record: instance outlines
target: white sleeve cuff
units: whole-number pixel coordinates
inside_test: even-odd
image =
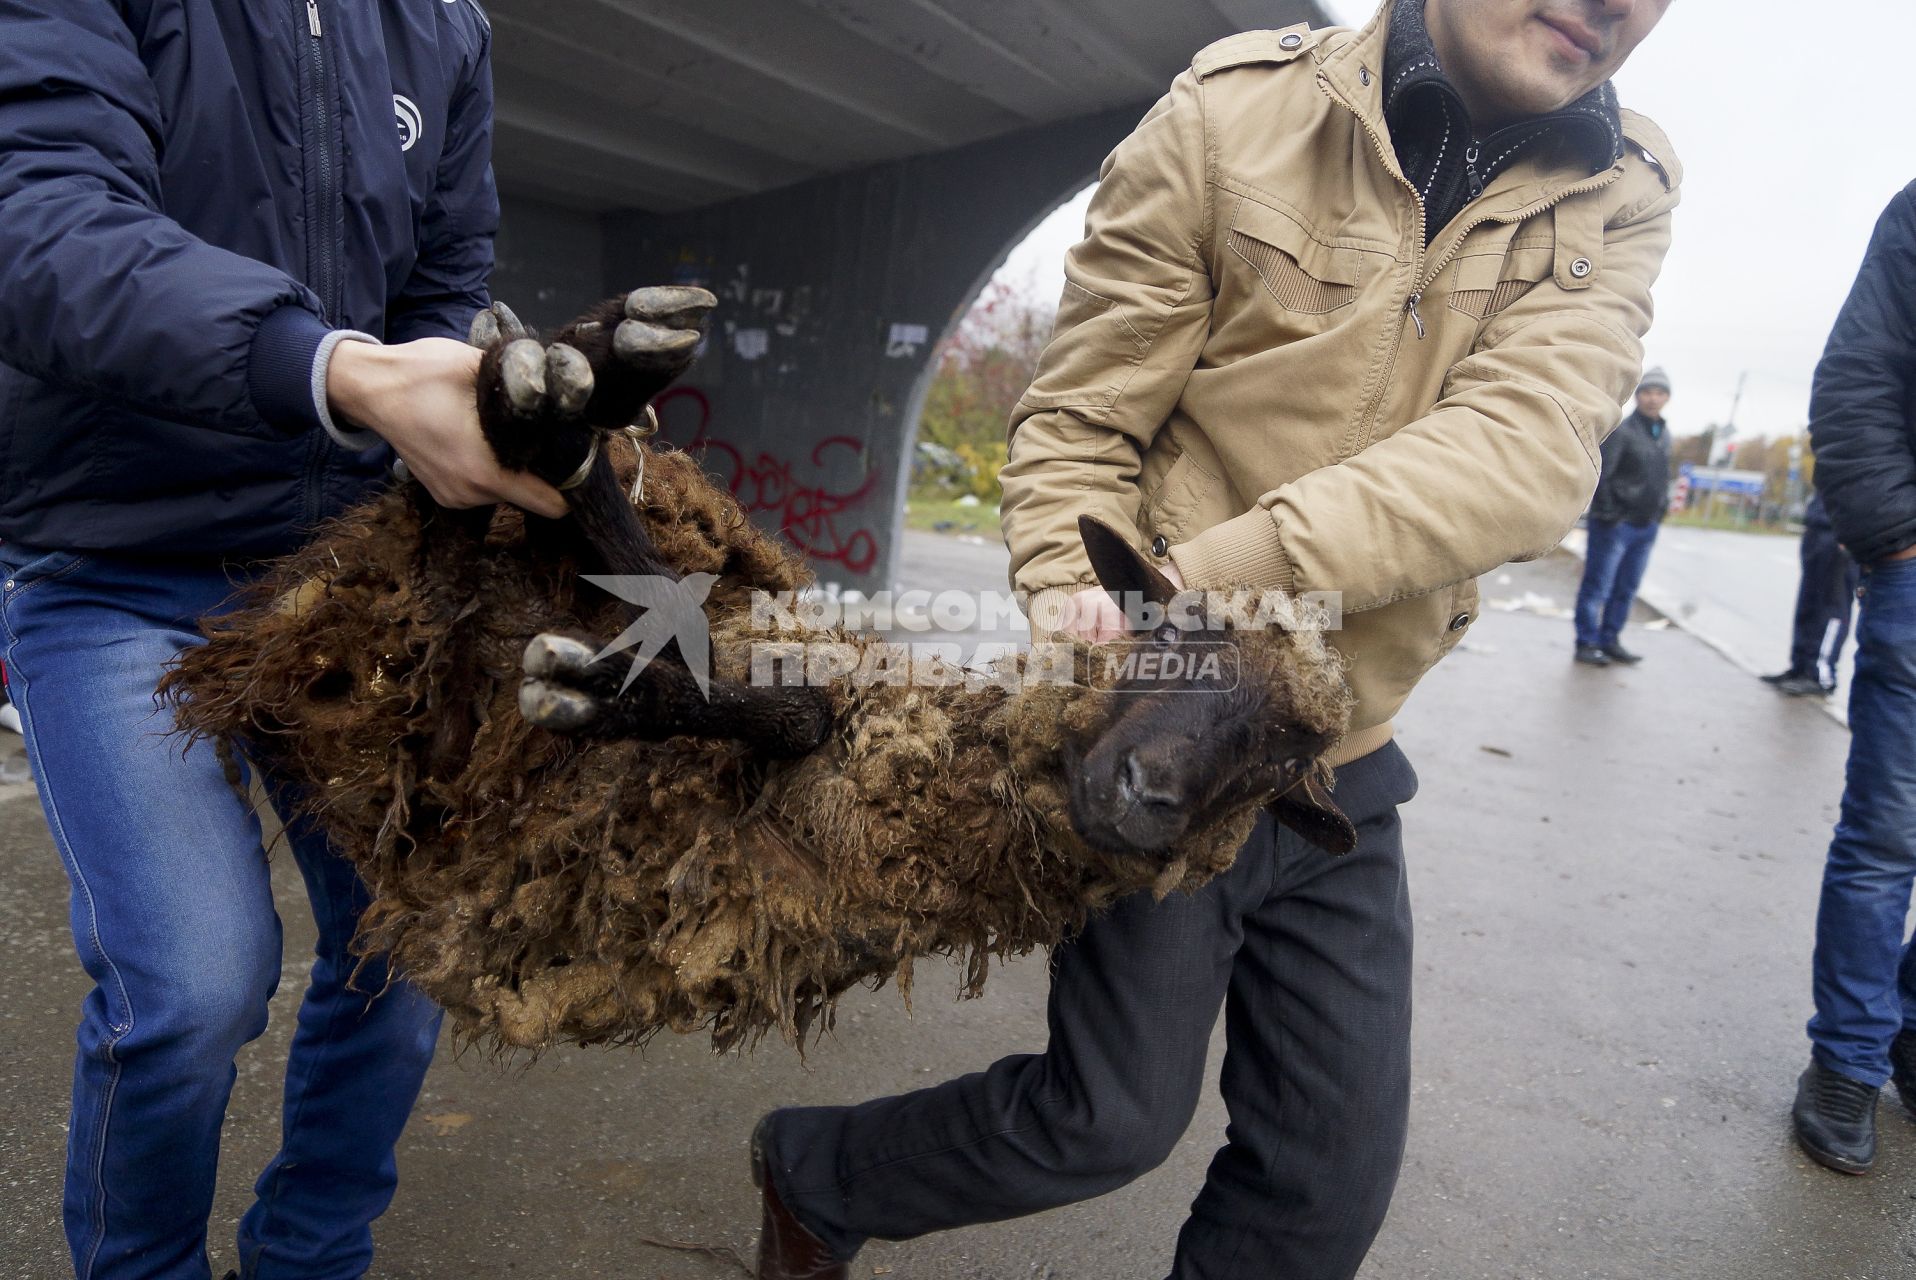
[[[314,358],[311,386],[314,404],[321,424],[329,436],[342,447],[354,451],[366,451],[384,442],[374,431],[347,429],[339,425],[331,414],[326,390],[330,361],[340,342],[353,341],[383,345],[378,338],[360,331],[333,330],[321,341]]]

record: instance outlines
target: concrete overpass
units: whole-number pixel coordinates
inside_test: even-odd
[[[1097,165],[1202,46],[1239,30],[1326,19],[1306,0],[489,0],[498,101],[495,163],[506,209],[494,293],[544,325],[562,320],[589,299],[643,283],[701,283],[722,297],[714,338],[694,375],[663,404],[668,439],[705,450],[708,464],[758,517],[808,551],[826,580],[867,589],[889,582],[910,448],[935,346],[1023,235],[1095,176]]]

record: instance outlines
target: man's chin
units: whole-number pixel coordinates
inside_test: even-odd
[[[1562,75],[1554,68],[1537,71],[1523,86],[1511,86],[1512,91],[1504,105],[1497,124],[1501,126],[1551,114],[1567,107],[1584,97],[1595,85],[1585,84],[1583,80]]]

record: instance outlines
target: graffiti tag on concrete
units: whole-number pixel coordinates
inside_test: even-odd
[[[689,452],[704,453],[707,468],[725,485],[749,515],[770,514],[785,537],[812,559],[836,564],[853,573],[867,573],[877,565],[880,549],[877,534],[851,512],[872,495],[879,478],[862,440],[841,435],[821,439],[810,452],[808,466],[761,449],[748,463],[742,449],[708,435],[713,409],[705,393],[694,387],[677,387],[664,394],[656,404],[668,438]],[[680,425],[688,417],[696,424],[689,433]]]

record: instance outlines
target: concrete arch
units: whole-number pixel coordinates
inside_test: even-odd
[[[813,559],[823,580],[863,591],[889,585],[912,443],[929,383],[933,353],[1015,246],[1043,219],[1093,179],[1101,160],[1150,106],[1142,102],[1090,117],[1039,127],[960,149],[883,165],[681,215],[613,215],[605,219],[605,271],[618,285],[669,280],[704,284],[722,297],[712,342],[686,385],[661,404],[667,435],[676,445],[705,447],[708,463],[756,517],[781,530]]]
[[[1097,179],[1095,168],[1067,185],[1066,190],[1040,209],[1004,243],[999,252],[976,275],[940,331],[933,339],[899,423],[903,432],[892,497],[891,545],[896,547],[903,533],[914,451],[921,431],[925,406],[938,372],[936,353],[953,336],[1001,268],[1038,227],[1071,202]]]
[[[499,101],[493,157],[506,207],[492,291],[542,327],[560,322],[586,299],[643,283],[704,283],[723,299],[714,337],[694,374],[664,406],[668,439],[701,447],[747,508],[810,553],[823,579],[863,590],[888,585],[910,452],[933,353],[1011,246],[1096,172],[1098,164],[1202,46],[1237,31],[1323,18],[1315,0],[1034,0],[983,5],[966,0],[735,0],[593,0],[557,6],[529,0],[488,0]]]

